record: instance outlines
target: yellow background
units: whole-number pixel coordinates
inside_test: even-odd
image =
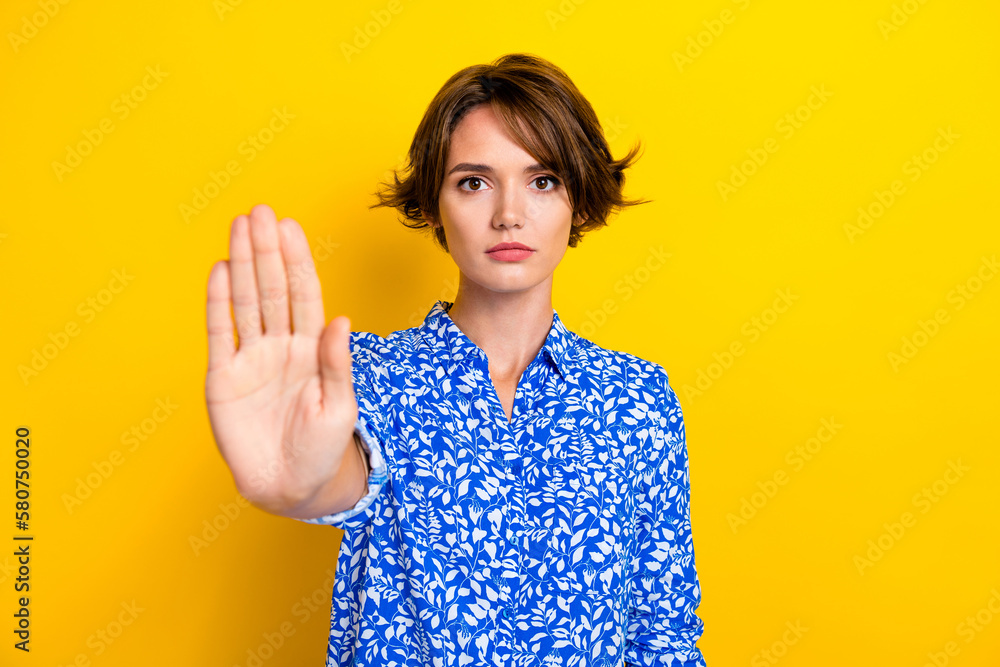
[[[4,305],[0,514],[5,515],[0,562],[0,664],[69,665],[81,654],[94,665],[246,665],[268,634],[293,629],[265,665],[321,665],[327,641],[330,584],[341,533],[246,508],[196,554],[192,544],[237,496],[211,435],[204,405],[206,279],[212,263],[227,256],[230,220],[261,201],[303,224],[317,258],[328,318],[347,313],[354,329],[384,334],[419,323],[435,299],[454,297],[455,265],[424,236],[403,228],[389,209],[368,210],[377,183],[399,164],[430,98],[455,70],[515,51],[533,52],[561,66],[592,102],[618,156],[639,139],[646,150],[627,180],[627,194],[655,201],[626,211],[569,252],[558,272],[553,303],[569,327],[607,347],[663,363],[685,411],[692,482],[692,519],[706,633],[699,643],[710,665],[924,665],[932,653],[956,666],[993,665],[1000,654],[1000,618],[985,610],[999,584],[997,331],[1000,279],[969,282],[1000,249],[997,227],[997,4],[983,1],[805,3],[796,1],[610,2],[599,0],[464,3],[403,0],[358,53],[344,53],[389,2],[280,3],[246,0],[225,10],[212,2],[67,2],[49,19],[37,0],[2,3],[0,59],[0,257]],[[32,651],[13,650],[13,431],[22,424],[32,430]],[[187,222],[180,211],[232,159],[241,171]],[[906,190],[859,236],[844,230],[898,179]],[[724,199],[718,185],[768,140],[778,149]],[[69,174],[52,167],[106,119],[115,126]],[[251,161],[239,146],[267,125],[275,108],[295,115]],[[958,136],[914,182],[905,167],[949,127]],[[70,512],[64,499],[117,451],[120,464]],[[799,470],[786,456],[818,434],[824,418],[841,426]],[[947,320],[900,366],[889,359],[943,308]],[[19,373],[72,322],[79,327],[36,376]],[[147,90],[124,119],[120,98],[142,84],[148,67],[165,74]],[[109,645],[96,638],[110,630],[132,602],[141,610]],[[906,511],[916,519],[897,540],[884,531]],[[784,313],[767,313],[781,289],[797,297]],[[644,272],[652,247],[671,255],[661,269]],[[880,538],[888,548],[866,568],[857,563]],[[732,529],[744,500],[757,502],[756,515]],[[148,435],[131,452],[121,437],[145,426]],[[936,483],[941,497],[918,504],[913,497]],[[797,112],[804,119],[790,136],[780,119]],[[960,309],[953,289],[980,288]],[[744,346],[726,367],[717,361],[735,342]],[[158,423],[157,399],[178,406]],[[969,470],[944,482],[951,460]],[[812,86],[830,93],[808,110]],[[321,603],[306,615],[301,599],[313,595]],[[134,277],[123,288],[113,280],[116,269]],[[108,301],[88,317],[87,298]],[[808,629],[798,637],[784,633],[789,622]],[[979,631],[959,625],[979,613]]]

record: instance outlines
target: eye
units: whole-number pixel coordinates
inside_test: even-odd
[[[533,179],[533,183],[538,184],[539,180],[540,181],[552,187],[543,187],[537,188],[544,192],[554,190],[558,186],[559,182],[555,177],[551,176],[540,176]]]
[[[473,192],[482,190],[484,182],[480,177],[470,176],[461,179],[457,184],[459,188],[468,191],[473,191]],[[471,187],[467,189],[462,187],[467,181]]]

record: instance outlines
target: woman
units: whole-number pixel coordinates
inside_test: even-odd
[[[214,265],[208,283],[209,366],[205,391],[214,435],[240,493],[266,512],[344,529],[334,593],[327,665],[536,665],[705,665],[697,643],[704,625],[695,613],[701,599],[690,530],[688,462],[681,409],[662,366],[626,353],[607,350],[567,330],[552,306],[553,273],[568,248],[576,246],[584,233],[602,227],[612,210],[641,202],[622,199],[623,173],[638,151],[613,161],[592,107],[560,69],[538,57],[516,53],[455,73],[432,100],[409,150],[409,175],[389,186],[376,206],[397,206],[409,227],[429,227],[460,270],[455,302],[436,301],[422,325],[383,336],[350,330],[348,317],[336,317],[326,327],[320,288],[300,225],[260,204],[233,222],[229,261]],[[230,302],[235,316],[240,350],[233,339]]]

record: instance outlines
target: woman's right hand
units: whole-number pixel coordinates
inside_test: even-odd
[[[320,285],[305,234],[297,221],[287,217],[278,222],[271,208],[261,204],[234,219],[230,239],[229,261],[219,261],[211,269],[207,291],[208,366],[205,388],[207,409],[215,440],[241,494],[258,507],[277,514],[307,518],[350,508],[363,496],[365,485],[364,463],[354,441],[354,426],[358,411],[352,380],[349,340],[350,322],[346,316],[335,317],[326,327]],[[230,304],[233,309],[239,342],[236,348]]]

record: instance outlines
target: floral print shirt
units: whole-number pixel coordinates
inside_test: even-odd
[[[486,354],[463,333],[447,314],[453,303],[438,300],[420,325],[383,337],[367,332],[350,332],[353,378],[359,411],[356,428],[369,454],[368,494],[350,510],[304,521],[343,529],[333,594],[327,665],[462,667],[468,665],[617,667],[621,665],[706,665],[697,643],[704,626],[696,611],[702,597],[695,566],[689,508],[690,486],[684,424],[679,402],[661,365],[621,352],[607,350],[567,330],[554,309],[551,329],[541,349],[519,379],[509,422],[491,380]]]

